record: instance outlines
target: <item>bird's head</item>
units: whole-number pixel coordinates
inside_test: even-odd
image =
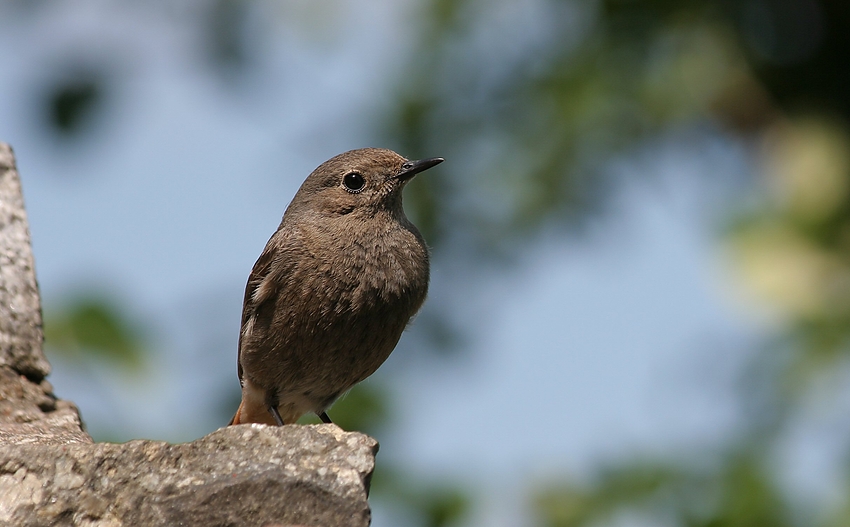
[[[340,154],[323,163],[312,172],[304,182],[289,207],[292,211],[302,213],[310,212],[322,215],[345,215],[353,213],[371,215],[383,210],[402,213],[402,189],[415,175],[442,162],[442,157],[411,161],[388,149],[365,148],[350,151]]]

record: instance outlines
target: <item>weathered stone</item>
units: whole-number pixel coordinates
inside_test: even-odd
[[[18,175],[12,150],[8,145],[0,142],[0,366],[8,366],[38,382],[50,372],[50,366],[43,354],[42,344],[43,340],[41,309],[35,274],[28,224]]]
[[[194,526],[366,526],[371,522],[367,495],[378,443],[363,434],[345,432],[333,425],[269,427],[264,425],[242,425],[224,428],[194,442],[173,445],[162,442],[137,440],[122,444],[94,443],[85,431],[75,405],[54,397],[51,385],[43,378],[51,371],[42,351],[41,308],[35,277],[27,223],[11,149],[0,142],[0,526]]]
[[[333,425],[271,427],[263,425],[242,425],[222,429],[194,442],[174,445],[150,441],[133,441],[123,444],[19,445],[0,451],[0,525],[124,525],[128,526],[169,525],[264,525],[272,523],[332,526],[367,526],[371,518],[366,495],[377,443],[363,434],[345,432]]]
[[[40,299],[34,269],[29,230],[19,179],[12,150],[8,145],[0,143],[0,441],[5,445],[16,443],[62,444],[69,443],[92,443],[91,437],[84,431],[78,411],[72,403],[55,399],[51,385],[44,378],[50,371],[50,366],[43,353],[43,336]]]

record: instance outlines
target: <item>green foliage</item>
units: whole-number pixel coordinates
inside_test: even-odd
[[[665,489],[675,484],[682,476],[674,468],[647,464],[621,467],[603,474],[597,484],[592,488],[585,488],[566,482],[546,488],[538,492],[535,500],[544,525],[551,527],[576,527],[589,524],[609,517],[620,508],[629,507],[644,506],[654,498],[658,499]]]
[[[431,0],[424,10],[433,16],[426,24],[416,56],[408,71],[385,134],[402,151],[413,156],[439,154],[451,160],[440,172],[411,186],[409,204],[431,243],[439,246],[446,234],[462,231],[479,246],[510,245],[554,218],[576,225],[603,209],[616,181],[598,168],[600,160],[633,147],[638,142],[671,127],[709,116],[712,105],[738,73],[733,33],[711,2],[603,2],[596,10],[589,2],[536,2],[549,15],[538,35],[514,33],[510,48],[492,19],[493,5],[484,1],[447,2]],[[584,38],[576,39],[574,18],[581,21]],[[508,58],[497,57],[498,51],[511,49]]]
[[[728,239],[743,273],[755,291],[787,316],[787,325],[783,328],[784,346],[795,355],[788,363],[781,382],[801,393],[840,364],[850,350],[850,269],[850,165],[850,136],[846,124],[820,116],[793,117],[770,131],[764,157],[766,190],[764,199],[756,206],[736,217],[728,231]]]
[[[117,303],[103,297],[93,296],[86,296],[67,301],[62,308],[46,311],[44,325],[45,343],[51,351],[64,355],[74,360],[105,360],[117,366],[131,368],[142,365],[144,357],[144,331],[133,324]]]
[[[229,73],[238,72],[245,67],[249,58],[246,46],[248,27],[246,22],[248,2],[241,0],[213,0],[207,3],[206,44],[203,48],[207,53],[212,64],[218,68],[220,73]]]
[[[103,97],[103,84],[99,76],[86,72],[81,72],[73,79],[56,84],[47,96],[48,120],[53,129],[65,136],[70,136],[81,131],[101,102]]]
[[[472,500],[469,491],[463,485],[455,484],[445,481],[436,481],[428,482],[411,477],[398,467],[391,467],[385,463],[375,469],[372,482],[372,494],[406,509],[415,520],[417,525],[424,527],[448,527],[461,525],[469,514]]]
[[[385,388],[371,379],[357,385],[335,402],[328,412],[333,422],[345,430],[354,430],[373,435],[377,433],[390,421],[389,394]],[[316,415],[304,415],[298,422],[304,424],[321,422]]]
[[[755,450],[741,454],[732,455],[707,468],[697,469],[684,467],[680,464],[660,463],[627,464],[600,473],[595,484],[589,487],[563,483],[539,490],[535,499],[542,527],[581,527],[602,524],[623,513],[647,519],[650,523],[686,527],[789,527],[793,525],[788,509],[761,457]]]

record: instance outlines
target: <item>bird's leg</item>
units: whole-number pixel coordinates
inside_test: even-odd
[[[282,419],[276,406],[277,405],[269,405],[268,408],[269,411],[272,415],[278,427],[279,426],[283,426],[285,424],[284,423]]]
[[[333,424],[332,420],[330,418],[325,411],[321,411],[323,412],[317,412],[318,417],[321,419],[323,423],[329,424]]]
[[[269,412],[272,416],[277,426],[284,426],[284,423],[278,409],[279,399],[277,392],[269,390],[265,392],[265,404]]]

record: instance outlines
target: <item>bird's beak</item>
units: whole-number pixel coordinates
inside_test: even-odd
[[[432,158],[414,161],[408,161],[403,164],[399,172],[395,177],[402,181],[406,181],[410,179],[416,174],[431,168],[444,161],[444,159],[438,157],[436,158]]]

